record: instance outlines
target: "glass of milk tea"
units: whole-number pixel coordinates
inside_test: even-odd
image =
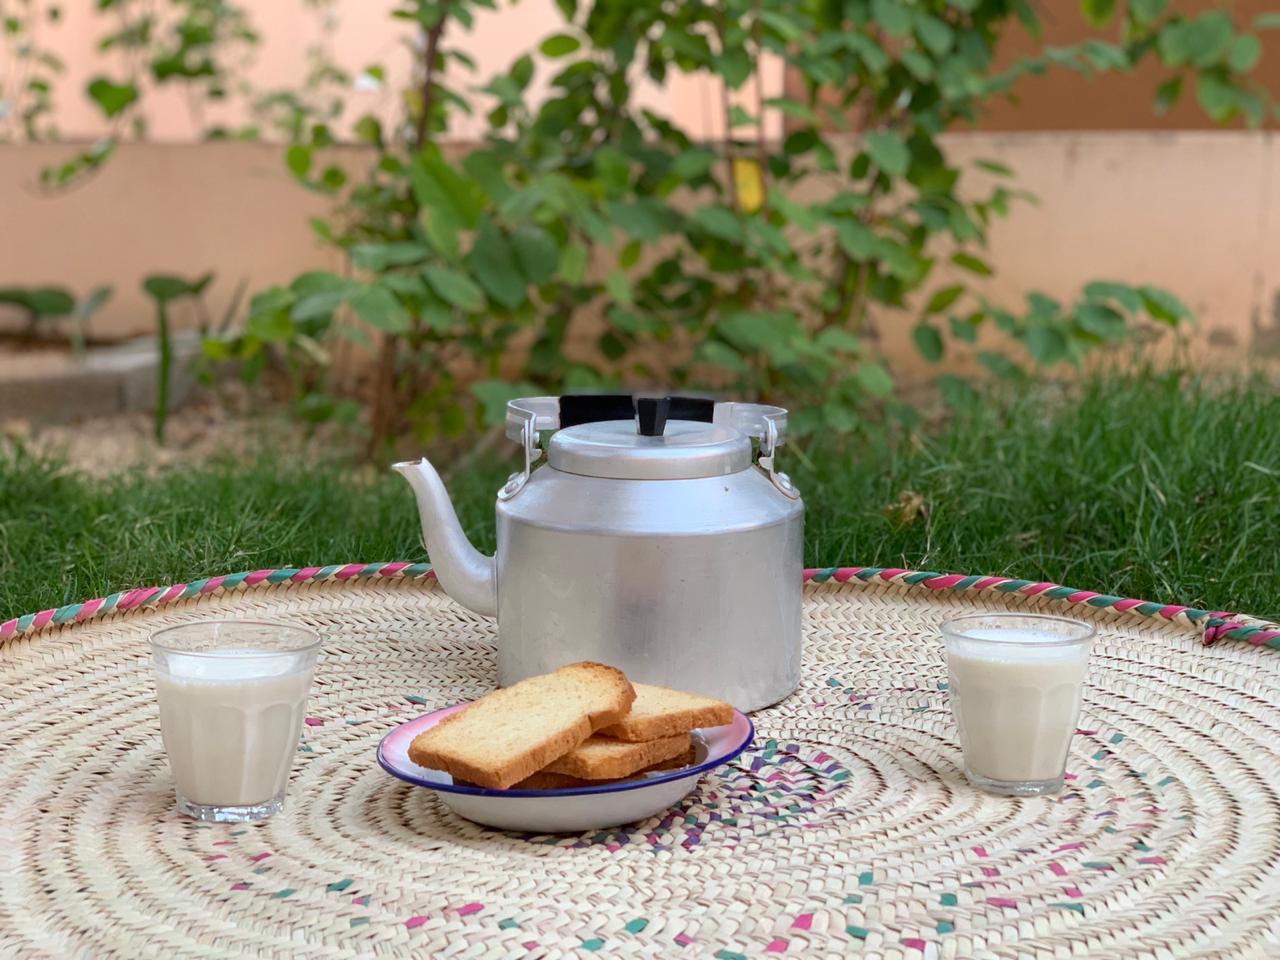
[[[298,744],[320,643],[317,633],[304,627],[276,623],[232,620],[198,622],[159,630],[151,639],[163,741],[175,783],[178,810],[200,821],[241,822],[266,818],[282,809],[289,775]]]
[[[1071,619],[1031,614],[997,613],[962,617],[943,624],[952,703],[959,730],[966,776],[972,784],[990,792],[1018,796],[1033,796],[1058,792],[1063,784],[1067,755],[1079,716],[1087,662],[1095,629],[1089,624]]]

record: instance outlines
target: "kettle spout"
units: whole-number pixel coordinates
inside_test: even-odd
[[[424,458],[419,460],[395,463],[391,467],[407,479],[416,496],[425,544],[436,575],[444,589],[453,599],[477,613],[494,617],[497,612],[496,573],[495,558],[483,555],[470,542],[463,531],[444,484],[433,466]]]

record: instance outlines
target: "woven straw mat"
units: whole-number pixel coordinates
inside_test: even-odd
[[[653,820],[594,835],[530,836],[490,831],[453,816],[432,793],[391,778],[375,763],[377,741],[392,727],[434,708],[479,696],[494,686],[494,625],[452,603],[431,580],[376,578],[217,591],[171,604],[14,636],[0,645],[0,702],[5,703],[0,785],[0,953],[6,956],[173,957],[717,957],[872,955],[882,957],[1280,957],[1280,654],[1231,640],[1205,648],[1196,625],[1016,594],[922,589],[899,582],[810,583],[806,588],[804,680],[796,695],[756,715],[757,744],[674,809]],[[224,615],[303,621],[323,632],[323,654],[284,814],[254,825],[199,824],[176,814],[148,665],[147,635],[159,626]],[[965,785],[948,697],[939,623],[954,614],[1008,608],[1070,613],[1098,624],[1081,729],[1073,742],[1067,789],[1057,797],[1020,800],[987,796]]]

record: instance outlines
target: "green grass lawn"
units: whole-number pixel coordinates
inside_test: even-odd
[[[1280,610],[1280,395],[1263,379],[1215,386],[1167,373],[1094,377],[1068,390],[1022,390],[995,397],[923,437],[892,444],[810,445],[806,460],[785,451],[782,458],[804,493],[807,506],[806,564],[894,566],[1041,579],[1114,593],[1276,617]],[[11,447],[0,451],[0,619],[140,585],[161,584],[243,569],[343,562],[424,558],[413,499],[404,481],[388,473],[298,462],[212,460],[150,475],[137,472],[97,481]],[[514,463],[496,458],[468,469],[449,481],[465,525],[484,549],[493,548],[493,494]],[[904,494],[918,494],[923,508],[907,520],[884,511]]]

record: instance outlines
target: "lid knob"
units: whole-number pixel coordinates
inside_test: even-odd
[[[636,408],[639,435],[652,437],[663,435],[670,410],[672,400],[668,397],[661,398],[636,398]]]

